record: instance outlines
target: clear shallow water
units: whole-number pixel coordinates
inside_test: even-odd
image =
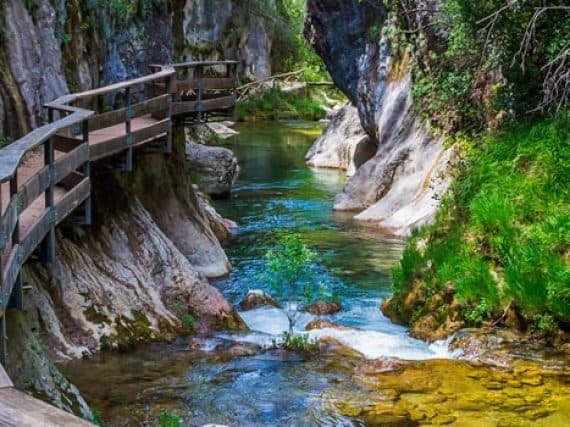
[[[236,221],[239,226],[238,233],[226,249],[235,269],[229,277],[216,283],[232,303],[237,304],[249,289],[260,288],[270,292],[258,277],[264,268],[264,255],[275,243],[278,233],[283,230],[298,232],[318,254],[320,280],[332,288],[339,294],[343,307],[342,311],[328,318],[336,323],[361,329],[361,331],[315,331],[310,334],[316,337],[324,335],[333,336],[369,357],[389,356],[410,359],[421,359],[450,356],[440,345],[430,346],[409,337],[405,328],[393,324],[380,313],[379,306],[382,298],[390,293],[390,269],[398,261],[403,243],[334,215],[331,208],[334,195],[340,191],[345,181],[345,173],[334,170],[310,169],[305,166],[304,156],[315,138],[315,131],[302,123],[274,124],[243,125],[239,130],[241,134],[228,144],[238,157],[242,170],[231,199],[217,202],[216,207],[221,214]],[[264,308],[241,314],[251,330],[275,336],[288,328],[286,318],[280,310]],[[265,343],[271,338],[252,334],[232,338]],[[314,316],[303,314],[296,327],[301,330]]]
[[[383,425],[398,426],[446,424],[461,426],[568,426],[570,422],[570,366],[564,358],[553,371],[534,364],[515,365],[514,369],[470,365],[451,359],[445,343],[430,345],[410,338],[405,328],[391,324],[379,311],[380,302],[390,291],[389,271],[401,254],[402,244],[331,213],[331,198],[343,187],[344,175],[333,171],[313,171],[305,168],[303,156],[316,136],[315,131],[298,124],[256,124],[240,126],[241,135],[229,144],[240,160],[242,172],[231,200],[216,202],[216,207],[222,214],[239,222],[239,232],[226,248],[235,269],[230,276],[215,283],[234,305],[249,289],[265,287],[256,277],[263,269],[263,254],[274,245],[277,231],[284,228],[300,232],[310,246],[318,252],[319,275],[339,293],[344,310],[329,318],[336,323],[361,329],[355,332],[319,331],[313,333],[331,335],[370,358],[386,356],[415,360],[390,370],[393,359],[366,361],[354,358],[349,351],[305,358],[298,355],[269,352],[236,358],[224,350],[239,341],[268,344],[288,326],[283,313],[276,309],[264,308],[241,314],[253,331],[241,334],[221,333],[202,342],[200,350],[194,350],[190,337],[171,344],[150,344],[127,353],[102,353],[89,360],[73,362],[62,367],[63,372],[77,385],[91,406],[100,412],[104,425],[117,426],[155,425],[158,414],[166,410],[181,416],[189,426],[217,423],[234,426],[342,426]],[[301,330],[311,316],[303,315],[298,326]]]

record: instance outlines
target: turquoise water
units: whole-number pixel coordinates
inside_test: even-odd
[[[320,130],[302,123],[268,123],[239,126],[240,135],[227,143],[240,160],[241,172],[230,199],[215,201],[215,206],[221,214],[236,221],[240,228],[225,248],[235,270],[227,277],[214,283],[232,304],[237,304],[249,289],[266,287],[258,276],[263,272],[265,253],[275,244],[278,232],[285,230],[300,233],[308,245],[317,252],[317,273],[320,280],[339,293],[344,310],[330,317],[334,321],[360,330],[313,332],[332,336],[368,357],[393,356],[408,359],[426,359],[445,355],[442,349],[410,338],[405,328],[393,324],[380,313],[381,299],[390,293],[390,270],[400,256],[403,243],[360,226],[332,212],[332,199],[341,189],[345,181],[344,173],[331,170],[311,170],[305,166],[304,156]],[[239,334],[221,333],[202,342],[202,351],[189,350],[187,338],[174,343],[146,345],[126,354],[101,354],[88,361],[73,362],[65,367],[69,375],[93,407],[98,409],[107,425],[153,425],[159,412],[168,410],[180,415],[189,426],[214,422],[231,425],[360,425],[360,420],[342,416],[327,403],[328,392],[351,394],[351,361],[338,356],[305,357],[271,352],[233,359],[221,356],[214,349],[240,340],[266,345],[286,328],[286,319],[280,310],[263,308],[241,314],[252,331]],[[301,330],[312,317],[304,313],[296,326]]]

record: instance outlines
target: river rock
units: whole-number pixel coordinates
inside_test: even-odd
[[[233,122],[214,122],[207,124],[208,128],[218,137],[222,139],[227,139],[240,134],[239,132],[232,128]]]
[[[211,204],[209,198],[205,194],[198,190],[197,185],[195,189],[198,202],[212,230],[218,239],[223,242],[230,238],[235,233],[238,228],[237,223],[220,215]]]
[[[349,104],[334,112],[323,133],[315,142],[307,154],[305,160],[309,166],[319,168],[333,168],[346,170],[348,176],[353,175],[357,169],[374,155],[376,151],[376,147],[362,128],[357,109]]]
[[[268,306],[279,307],[279,305],[272,297],[272,296],[260,289],[252,289],[254,290],[249,290],[245,297],[239,304],[240,309],[243,311],[247,311],[252,310],[258,308],[262,306]]]
[[[321,319],[316,319],[311,321],[305,326],[305,330],[308,331],[319,329],[327,329],[327,328],[339,330],[353,330],[355,329],[343,326],[327,320]]]
[[[187,142],[186,147],[186,156],[189,169],[198,175],[199,187],[207,194],[216,197],[226,197],[230,194],[232,186],[237,178],[239,171],[238,161],[233,152],[227,148],[208,146],[191,142]]]
[[[311,314],[320,315],[328,315],[333,314],[339,312],[342,308],[340,303],[333,301],[322,301],[322,300],[313,303],[303,309]]]

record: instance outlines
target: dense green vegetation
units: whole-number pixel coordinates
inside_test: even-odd
[[[395,300],[402,300],[414,284],[421,280],[429,296],[452,284],[464,311],[463,315],[468,324],[476,325],[486,318],[498,318],[506,306],[514,308],[537,328],[550,330],[557,324],[569,324],[570,315],[570,114],[563,112],[554,117],[540,120],[534,124],[508,127],[495,136],[486,136],[477,147],[464,143],[468,152],[449,197],[445,200],[434,224],[416,231],[408,243],[400,264],[393,272]]]
[[[293,71],[301,69],[305,71],[304,76],[305,80],[313,82],[320,81],[328,81],[330,78],[322,59],[318,56],[308,43],[303,34],[307,0],[282,0],[277,2],[277,12],[281,19],[279,20],[282,24],[278,26],[277,36],[274,41],[273,48],[273,56],[281,62],[278,68],[283,71]]]
[[[277,84],[267,90],[249,96],[237,103],[237,112],[238,120],[242,121],[248,118],[250,119],[255,118],[273,120],[286,119],[319,120],[325,116],[326,112],[323,107],[323,103],[315,98],[300,96],[292,92],[283,91]]]
[[[561,109],[568,105],[568,93],[570,49],[570,7],[565,0],[535,0],[506,2],[502,0],[447,0],[439,7],[418,8],[415,1],[408,0],[400,2],[390,2],[392,9],[390,24],[383,29],[393,42],[396,51],[411,58],[414,64],[414,95],[421,112],[432,119],[434,124],[448,131],[478,131],[489,125],[494,126],[506,117],[521,117],[531,112],[542,112]]]

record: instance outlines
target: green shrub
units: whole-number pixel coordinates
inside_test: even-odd
[[[194,316],[190,314],[186,314],[182,316],[182,320],[185,325],[189,328],[191,329],[195,326],[196,320]]]
[[[395,294],[405,294],[415,280],[422,280],[427,287],[440,288],[451,282],[455,287],[458,299],[466,306],[465,317],[469,324],[478,323],[498,309],[510,304],[526,316],[547,315],[556,321],[570,322],[570,271],[568,257],[570,248],[570,118],[566,111],[554,117],[547,118],[533,124],[512,127],[495,136],[487,136],[466,161],[453,185],[451,193],[442,204],[434,224],[417,231],[408,243],[399,266],[393,272]],[[421,252],[417,248],[417,241],[427,242]]]
[[[183,423],[183,419],[170,411],[164,411],[158,416],[157,423],[159,427],[180,427]]]
[[[237,108],[237,112],[238,120],[242,121],[253,118],[258,118],[271,120],[286,119],[299,119],[316,121],[324,117],[326,113],[320,102],[309,98],[304,98],[292,93],[283,91],[278,85],[275,85],[259,94],[251,95],[238,103]]]

